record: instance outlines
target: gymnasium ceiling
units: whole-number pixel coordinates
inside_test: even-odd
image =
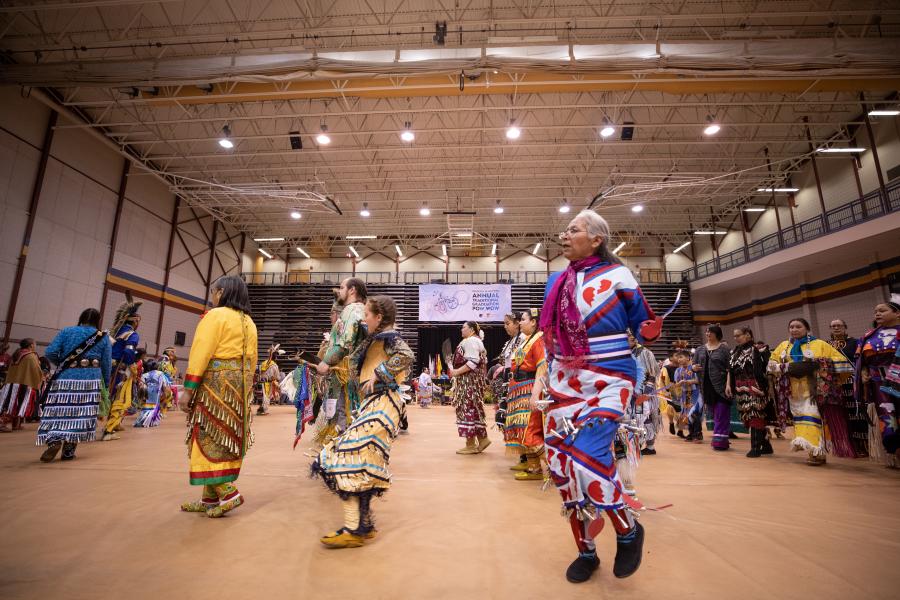
[[[317,256],[346,254],[346,235],[377,235],[359,244],[368,249],[429,248],[447,242],[452,253],[490,253],[490,246],[527,248],[540,240],[550,248],[568,217],[557,210],[566,201],[574,211],[594,204],[628,246],[671,250],[696,229],[735,227],[741,208],[771,200],[756,188],[786,185],[814,147],[848,145],[863,119],[862,91],[870,108],[893,106],[900,83],[900,5],[890,1],[785,1],[391,0],[47,0],[43,2],[0,2],[0,82],[40,89],[82,122],[59,126],[94,129],[142,165],[135,176],[162,178],[172,191],[254,237],[285,237],[264,247],[294,253],[298,245]],[[234,147],[228,151],[218,144],[227,124]],[[332,141],[326,146],[315,141],[324,124]],[[711,119],[722,126],[715,136],[702,133]],[[522,129],[518,140],[506,139],[510,122]],[[408,123],[416,138],[407,143],[398,136]],[[607,139],[598,134],[606,121],[616,129]],[[622,140],[624,123],[633,123],[633,139]],[[291,149],[290,132],[297,132],[303,149]],[[371,217],[359,216],[365,202]]]

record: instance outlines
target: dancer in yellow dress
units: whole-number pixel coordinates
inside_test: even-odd
[[[814,466],[826,464],[825,428],[820,407],[831,397],[839,397],[841,393],[841,380],[852,372],[852,367],[845,357],[826,342],[811,336],[809,323],[804,318],[794,318],[789,323],[790,339],[780,343],[772,353],[767,370],[778,375],[777,381],[778,393],[789,400],[794,422],[795,437],[792,442],[792,449],[796,451],[804,450],[808,453],[807,464]]]
[[[201,501],[182,503],[181,510],[188,512],[204,512],[210,517],[220,517],[243,503],[243,498],[233,483],[238,478],[244,456],[252,443],[250,403],[253,396],[253,378],[257,357],[257,329],[249,315],[249,299],[246,284],[237,276],[222,277],[214,284],[213,299],[217,306],[203,316],[195,331],[182,393],[178,407],[188,414],[187,424],[189,429],[186,441],[189,449],[190,469],[190,485],[203,485]]]

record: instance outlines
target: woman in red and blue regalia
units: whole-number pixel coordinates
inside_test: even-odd
[[[546,421],[545,440],[551,476],[562,497],[564,510],[569,519],[579,554],[565,574],[572,583],[586,582],[599,565],[593,538],[602,526],[602,513],[606,512],[617,534],[617,551],[614,568],[615,577],[628,577],[640,567],[644,532],[625,504],[635,504],[626,494],[616,468],[613,446],[619,425],[633,394],[637,367],[629,348],[627,330],[635,331],[638,342],[651,343],[659,336],[661,321],[655,317],[632,274],[608,249],[610,233],[607,222],[593,211],[585,210],[575,217],[560,236],[564,256],[571,262],[566,270],[552,275],[548,282],[540,325],[543,330],[549,362],[548,388],[550,399]]]

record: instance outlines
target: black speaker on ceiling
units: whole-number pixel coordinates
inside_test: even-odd
[[[631,141],[633,137],[634,131],[633,122],[625,122],[622,127],[620,140],[625,141]]]
[[[186,333],[181,331],[176,331],[175,336],[174,345],[179,346],[184,346],[186,341]]]
[[[300,132],[296,131],[291,131],[293,132],[289,132],[289,137],[292,150],[300,150],[303,148],[302,144],[302,140],[300,136]]]

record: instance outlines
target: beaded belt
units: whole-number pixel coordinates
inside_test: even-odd
[[[72,361],[67,364],[67,368],[90,368],[88,367],[99,368],[100,366],[100,361],[97,359],[82,359]]]

